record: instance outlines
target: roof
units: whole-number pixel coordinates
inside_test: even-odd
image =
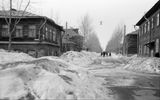
[[[15,10],[11,10],[12,19],[13,18],[18,18],[19,17],[23,18],[27,17],[25,18],[34,17],[43,17],[26,11],[18,10],[19,11]],[[10,15],[10,11],[9,10],[5,11],[0,10],[0,18],[9,17]]]
[[[70,38],[76,36],[82,36],[80,34],[74,31],[74,29],[65,29],[65,33],[64,38]]]
[[[45,16],[42,16],[38,15],[25,11],[12,9],[11,12],[12,15],[11,18],[38,18],[47,19],[47,21],[48,21],[55,25],[62,31],[64,31],[62,26],[61,26],[57,24],[51,19]],[[10,14],[10,11],[9,10],[5,11],[0,10],[0,18],[9,18]]]
[[[131,35],[137,35],[138,34],[138,30],[131,32],[127,34],[126,35],[126,36]]]
[[[66,39],[62,39],[62,43],[65,44],[75,44],[75,43]]]
[[[74,29],[65,29],[66,34],[69,34],[70,37],[75,36],[79,35],[78,36],[80,35],[74,31],[72,30]]]
[[[72,29],[65,29],[65,33],[62,40],[63,43],[67,43],[70,44],[68,43],[72,44],[76,44],[70,40],[71,37],[80,36],[82,36],[77,32],[79,31],[74,31],[78,29],[76,29],[72,28],[74,29],[70,28]]]
[[[148,18],[152,15],[158,10],[159,10],[160,6],[160,0],[158,0],[158,1],[147,13],[138,21],[136,25],[139,26],[145,21],[145,20],[144,16],[147,18]]]

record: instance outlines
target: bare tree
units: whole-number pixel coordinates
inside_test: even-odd
[[[2,10],[5,14],[4,17],[5,15],[5,20],[8,26],[8,32],[9,38],[8,51],[11,51],[11,47],[12,37],[12,33],[13,33],[15,29],[17,24],[19,23],[21,19],[24,15],[24,14],[28,7],[30,3],[30,0],[27,1],[27,3],[24,8],[24,9],[20,11],[20,8],[21,10],[22,6],[24,6],[22,3],[25,1],[21,0],[21,1],[18,0],[16,4],[17,6],[17,8],[18,10],[16,15],[14,15],[12,11],[13,8],[12,7],[13,3],[12,5],[12,0],[9,0],[9,5],[10,3],[9,7],[9,11],[7,11],[5,7],[7,6],[3,4],[5,3],[2,1],[2,7],[1,5],[2,9]],[[12,17],[13,18],[16,16],[15,21],[12,21]],[[13,27],[10,26],[13,25]]]
[[[96,33],[92,33],[91,35],[90,33],[86,44],[88,49],[90,50],[88,51],[98,52],[98,53],[102,51],[102,50],[99,40],[98,35],[97,37]]]
[[[115,29],[110,40],[107,45],[106,50],[107,51],[117,52],[117,54],[122,47],[123,34],[124,30],[123,32],[124,28],[123,30],[124,26],[123,28],[124,25],[118,25]]]
[[[61,23],[60,14],[58,12],[54,14],[53,13],[53,9],[51,9],[51,14],[50,12],[51,16],[51,20],[52,18],[54,20],[56,24],[60,25]]]
[[[91,35],[94,31],[93,28],[92,21],[88,14],[87,14],[83,17],[82,18],[80,24],[80,30],[84,37],[84,46],[86,46],[86,43],[88,39],[90,33]]]

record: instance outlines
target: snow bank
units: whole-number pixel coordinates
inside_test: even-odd
[[[12,52],[8,52],[4,50],[1,49],[0,52],[0,64],[13,63],[13,62],[24,61],[30,61],[36,59],[24,53]]]
[[[129,70],[141,72],[148,73],[156,73],[160,74],[160,58],[150,57],[137,57],[137,55],[133,55],[130,57],[119,55],[119,54],[117,55],[113,53],[112,56],[113,57],[105,58],[102,60],[100,61],[103,61],[104,64],[112,63],[115,64],[123,64],[123,68]]]
[[[61,56],[62,59],[66,61],[75,65],[84,66],[85,66],[94,62],[94,61],[100,54],[93,52],[89,52],[85,51],[79,52],[74,51],[70,51],[65,53]]]
[[[133,56],[129,59],[128,64],[123,68],[126,69],[137,71],[143,72],[154,73],[160,73],[160,59],[158,58],[150,58],[144,57],[144,58]]]
[[[21,53],[14,53],[0,52],[3,57],[7,59],[3,60],[1,56],[0,62],[1,64],[0,66],[4,69],[0,69],[0,99],[21,100],[25,99],[30,100],[50,99],[63,100],[80,100],[84,99],[97,100],[112,100],[112,99],[111,95],[109,98],[109,93],[111,92],[102,86],[104,80],[95,77],[85,70],[80,67],[78,67],[75,65],[69,64],[65,61],[59,58],[55,57],[44,57],[36,59],[31,58],[31,57]],[[21,59],[17,57],[21,57],[23,59]],[[14,60],[13,60],[9,58],[14,58]],[[5,60],[5,63],[1,62]]]

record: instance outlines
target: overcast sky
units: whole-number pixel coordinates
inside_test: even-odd
[[[104,49],[113,32],[115,28],[118,24],[125,24],[127,28],[126,32],[128,33],[129,32],[134,31],[134,26],[144,14],[146,12],[159,0],[31,0],[30,10],[29,8],[28,10],[38,14],[50,17],[59,16],[59,19],[61,23],[61,25],[65,26],[65,22],[67,21],[68,22],[68,26],[75,27],[75,28],[80,26],[79,25],[81,17],[88,13],[90,17],[91,17],[93,26],[94,26],[94,29],[100,40],[101,45],[103,49]],[[100,25],[100,21],[102,21],[102,25]]]

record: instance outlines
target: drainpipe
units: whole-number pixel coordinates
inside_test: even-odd
[[[152,21],[151,21],[151,24],[148,18],[146,18],[146,14],[145,13],[143,17],[144,17],[144,19],[147,21],[147,23],[150,23],[150,25],[149,28],[150,30],[149,30],[149,44],[150,46],[149,46],[149,56],[151,56],[151,44],[150,43],[151,43],[151,29],[152,29],[152,27],[150,27],[150,26],[152,26]],[[147,31],[148,27],[146,28],[146,31]],[[152,20],[152,19],[151,19]]]
[[[47,20],[46,16],[45,18],[44,16],[44,21],[40,27],[39,30],[39,38],[41,42],[40,35],[41,37],[40,31],[44,26],[46,24]]]

